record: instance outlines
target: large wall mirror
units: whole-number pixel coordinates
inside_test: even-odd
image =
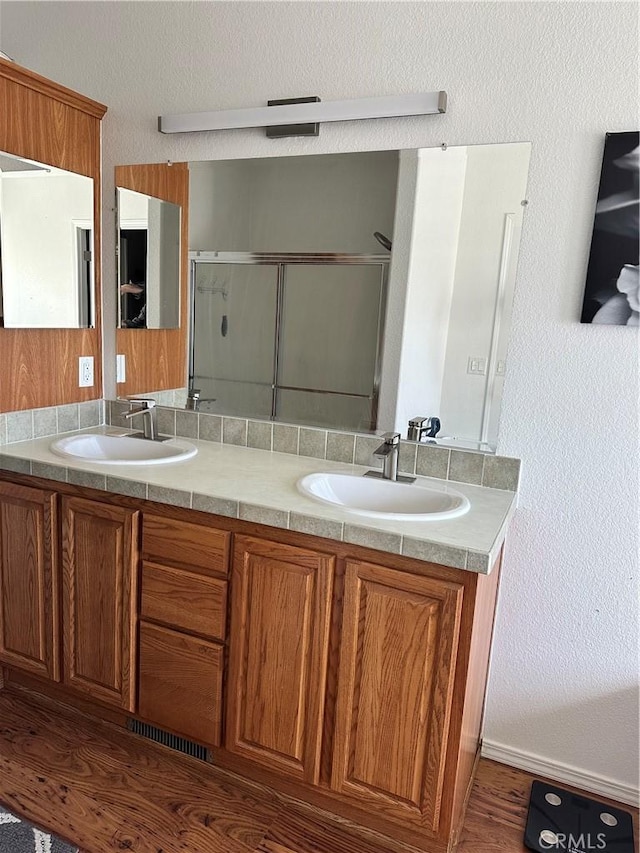
[[[16,328],[85,328],[94,326],[93,239],[94,203],[92,178],[0,152],[0,311],[2,326]]]
[[[184,388],[174,391],[173,404],[197,406],[200,411],[362,432],[395,430],[407,437],[408,421],[418,416],[440,420],[439,441],[490,450],[496,445],[530,150],[529,142],[491,145],[190,163],[189,236],[190,278],[190,341]]]
[[[181,213],[179,205],[124,188],[117,188],[119,323],[120,328],[178,328],[180,324],[180,247]]]

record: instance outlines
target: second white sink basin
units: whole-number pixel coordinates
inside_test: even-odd
[[[176,439],[163,442],[147,440],[124,435],[78,434],[54,441],[51,445],[51,450],[58,455],[77,460],[112,465],[153,465],[183,461],[196,455],[198,449],[190,443]]]
[[[343,473],[312,473],[298,481],[298,489],[312,499],[331,505],[352,513],[371,517],[414,521],[451,519],[465,514],[471,506],[467,497],[444,484],[441,488],[424,486],[418,483],[407,484]]]

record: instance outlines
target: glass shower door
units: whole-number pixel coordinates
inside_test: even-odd
[[[335,264],[286,264],[284,274],[277,384],[277,412],[279,420],[336,428],[367,431],[375,428],[377,415],[378,357],[384,306],[384,267],[379,264]]]
[[[278,264],[194,262],[193,278],[192,359],[191,371],[193,387],[200,389],[201,395],[200,411],[247,417],[270,418],[272,414],[278,287]]]

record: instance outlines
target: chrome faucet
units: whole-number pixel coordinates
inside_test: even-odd
[[[436,417],[416,417],[409,420],[408,424],[407,439],[408,440],[421,442],[424,438],[435,438],[441,427],[441,421]]]
[[[216,398],[202,398],[200,389],[191,389],[188,393],[187,399],[185,407],[188,410],[199,411],[201,403],[216,402]]]
[[[425,435],[429,428],[424,424],[429,420],[425,417],[416,417],[409,420],[408,425],[407,440],[414,441],[421,441],[423,435]]]
[[[200,389],[191,388],[188,393],[185,409],[195,411],[199,410],[200,399],[201,393]]]
[[[383,465],[382,478],[389,480],[396,481],[398,477],[398,461],[400,433],[388,432],[383,434],[383,442],[373,453],[374,456],[383,459]]]
[[[192,388],[189,392],[187,396],[187,401],[184,409],[189,409],[193,412],[197,412],[200,407],[200,388]]]
[[[139,415],[143,416],[143,438],[151,440],[158,440],[159,438],[157,431],[157,414],[156,403],[155,399],[145,398],[128,397],[123,400],[133,406],[138,405],[140,408],[133,408],[122,416],[127,420]]]

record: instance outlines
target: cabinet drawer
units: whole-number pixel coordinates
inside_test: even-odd
[[[224,650],[222,645],[194,638],[169,629],[140,621],[139,689],[139,715],[153,724],[206,745],[219,745],[221,740],[222,685]]]
[[[201,525],[144,513],[143,521],[143,558],[163,563],[178,564],[200,572],[227,575],[229,566],[230,533]]]
[[[142,618],[160,622],[172,627],[201,635],[213,639],[224,639],[226,634],[227,581],[222,580],[144,561],[142,572],[142,585],[141,614]]]

